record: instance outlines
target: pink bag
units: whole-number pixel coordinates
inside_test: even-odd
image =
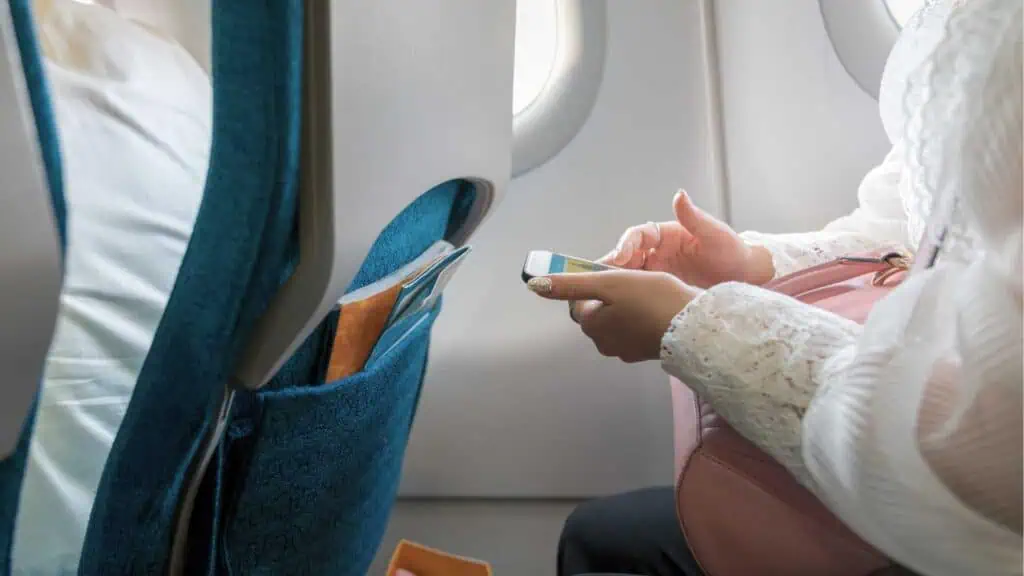
[[[815,496],[796,482],[786,469],[734,431],[680,382],[671,380],[675,425],[676,502],[679,520],[689,546],[707,576],[867,576],[896,570],[889,560],[845,527]],[[898,254],[846,257],[774,280],[765,287],[863,323],[874,303],[886,295],[902,278],[908,262]]]

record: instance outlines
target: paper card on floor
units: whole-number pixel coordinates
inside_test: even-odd
[[[387,576],[395,576],[398,570],[405,570],[417,576],[493,576],[489,563],[448,553],[403,539],[399,543],[391,559],[387,572]]]

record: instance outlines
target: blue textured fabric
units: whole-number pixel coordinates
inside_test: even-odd
[[[11,573],[11,556],[22,481],[27,461],[29,445],[31,438],[38,398],[30,408],[29,416],[24,425],[15,451],[7,458],[0,461],[0,574],[6,575]]]
[[[302,0],[213,1],[214,137],[204,199],[176,283],[105,468],[93,510],[79,570],[82,575],[161,574],[169,557],[174,510],[181,495],[185,471],[211,421],[218,395],[253,324],[296,261],[295,223],[299,149],[302,27]],[[325,320],[261,393],[237,393],[227,437],[200,489],[190,527],[187,573],[364,575],[382,536],[397,487],[403,453],[426,362],[429,331],[437,308],[414,323],[391,329],[412,329],[400,345],[360,374],[340,382],[323,384],[337,313]],[[365,285],[400,267],[447,233],[465,217],[472,198],[470,185],[455,181],[432,188],[400,214],[379,237],[351,288]]]
[[[395,349],[352,377],[322,385],[299,387],[265,393],[258,396],[259,423],[251,438],[232,438],[229,476],[237,476],[237,488],[227,503],[222,543],[224,573],[240,575],[321,574],[360,576],[366,574],[383,536],[398,487],[402,461],[427,359],[429,330],[439,310],[435,309],[405,320],[391,330],[408,331]]]
[[[212,7],[213,139],[205,192],[188,250],[101,478],[84,545],[79,571],[80,575],[161,574],[169,557],[174,512],[181,495],[185,471],[212,416],[213,407],[244,338],[279,284],[294,244],[293,234],[296,204],[301,90],[302,0],[264,0],[248,2],[214,0]],[[210,552],[192,549],[194,558]]]
[[[61,249],[66,248],[66,206],[63,191],[59,143],[41,58],[35,35],[30,0],[10,0],[10,10],[34,116],[37,132],[60,238]],[[0,462],[0,574],[9,574],[11,570],[11,552],[21,486],[27,459],[37,404],[33,402],[19,439],[15,452]]]
[[[321,384],[336,316],[329,318],[319,343],[308,346],[304,354],[320,351],[311,366],[300,366],[300,353],[267,390],[248,396],[244,416],[237,418],[231,432],[225,473],[232,485],[224,497],[225,518],[221,544],[223,573],[242,575],[319,574],[362,576],[366,573],[383,536],[399,484],[402,461],[425,372],[430,328],[439,311],[439,305],[391,326],[381,338],[401,340],[390,352],[376,359],[361,372],[343,380]],[[428,191],[401,213],[379,237],[349,290],[374,282],[408,262],[461,222],[473,197],[470,185],[453,181]]]

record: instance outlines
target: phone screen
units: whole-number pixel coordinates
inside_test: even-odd
[[[560,254],[554,253],[551,257],[549,272],[553,274],[564,273],[580,273],[601,271],[610,269],[611,267],[586,260]]]

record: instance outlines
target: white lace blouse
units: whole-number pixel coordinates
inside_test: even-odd
[[[918,245],[929,221],[949,231],[936,267],[915,272],[877,306],[863,326],[784,296],[738,282],[714,286],[688,305],[673,321],[663,340],[662,366],[705,398],[735,429],[781,462],[863,538],[907,568],[925,575],[1022,574],[1021,499],[1022,469],[1022,231],[1021,0],[938,0],[909,22],[887,65],[880,103],[887,132],[896,143],[886,159],[866,176],[859,189],[860,208],[817,232],[776,235],[745,233],[746,240],[769,248],[779,276],[850,253],[883,248],[907,249]]]

